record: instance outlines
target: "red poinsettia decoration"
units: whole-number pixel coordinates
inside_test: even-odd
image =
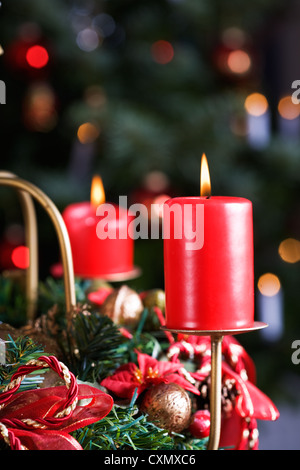
[[[121,398],[131,398],[137,389],[137,395],[139,395],[146,389],[152,386],[163,382],[166,383],[175,383],[179,385],[183,388],[195,394],[199,395],[199,390],[189,382],[179,373],[183,367],[181,363],[173,363],[166,361],[159,361],[149,355],[137,352],[138,366],[134,363],[129,363],[118,368],[113,375],[106,378],[100,384]]]
[[[113,405],[112,397],[93,387],[83,384],[78,385],[73,374],[66,369],[55,357],[42,356],[36,361],[31,361],[26,365],[20,367],[17,373],[13,375],[11,382],[0,395],[0,435],[13,450],[27,449],[32,450],[82,450],[82,446],[68,433],[100,420],[109,413]],[[67,388],[62,386],[25,391],[14,394],[18,389],[22,379],[27,373],[46,367],[50,367],[66,380]]]
[[[257,420],[275,420],[279,418],[279,413],[276,407],[270,399],[255,386],[256,376],[255,365],[250,357],[238,341],[233,336],[225,336],[222,343],[222,352],[223,356],[222,367],[222,381],[225,385],[228,379],[236,388],[236,398],[231,411],[223,414],[221,432],[220,446],[241,450],[258,448],[258,439]],[[200,382],[206,379],[210,373],[211,368],[210,337],[190,336],[178,335],[178,341],[169,346],[168,356],[172,363],[177,363],[182,355],[194,361],[198,370],[190,375],[196,380]]]

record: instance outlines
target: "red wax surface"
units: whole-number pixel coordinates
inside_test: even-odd
[[[119,206],[115,206],[115,216],[109,217],[105,214],[102,216],[96,216],[96,208],[88,202],[70,204],[64,211],[62,215],[69,235],[73,257],[74,271],[77,276],[88,278],[100,278],[110,274],[130,272],[133,268],[134,246],[133,238],[129,236],[128,228],[132,219],[127,210]],[[116,238],[99,239],[97,233],[97,226],[101,219],[103,216],[111,228],[115,228]],[[126,238],[122,239],[119,235],[121,231],[126,234]]]
[[[196,216],[196,207],[199,203],[204,205],[204,241],[202,248],[195,250],[187,249],[187,240],[184,234],[181,239],[175,239],[174,227],[179,220],[170,218],[170,238],[166,238],[166,227],[164,227],[164,250],[166,313],[166,327],[172,329],[219,330],[246,328],[251,327],[254,321],[254,294],[253,227],[252,204],[249,200],[243,198],[223,197],[214,196],[209,198],[203,197],[183,197],[170,199],[165,204],[164,211],[170,211],[175,203],[180,205],[183,212],[185,204],[192,204],[193,210],[191,218],[187,220],[182,216],[182,224],[191,224],[195,227],[197,222],[197,235],[203,228],[203,224],[199,223],[200,218]]]

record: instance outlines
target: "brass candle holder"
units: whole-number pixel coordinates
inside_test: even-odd
[[[267,327],[267,324],[260,322],[254,322],[252,327],[246,328],[227,330],[190,330],[170,329],[162,326],[162,330],[175,334],[179,334],[201,336],[210,336],[211,340],[211,376],[210,399],[210,432],[207,450],[217,450],[219,446],[221,431],[221,401],[222,379],[222,343],[224,335],[233,335],[255,331]]]
[[[25,242],[29,250],[29,266],[26,273],[27,318],[28,325],[33,323],[37,305],[38,287],[38,257],[37,224],[34,204],[32,199],[36,200],[45,210],[49,216],[54,226],[58,239],[63,268],[66,308],[67,321],[69,321],[73,307],[76,305],[75,282],[74,276],[73,261],[69,236],[63,219],[58,209],[49,197],[35,185],[18,177],[12,173],[4,171],[0,171],[0,185],[11,187],[17,189],[21,202],[25,227]]]

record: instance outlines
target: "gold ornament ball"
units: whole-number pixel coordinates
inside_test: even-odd
[[[159,289],[155,289],[148,291],[144,299],[143,300],[144,306],[147,308],[151,308],[156,306],[160,308],[163,312],[165,309],[165,293],[163,290]]]
[[[187,392],[180,386],[174,383],[161,383],[148,390],[145,394],[140,407],[140,411],[147,414],[149,420],[159,427],[167,430],[170,432],[179,432],[188,427],[190,422],[191,414],[191,400]]]
[[[124,285],[118,289],[115,289],[106,299],[103,304],[101,308],[101,313],[109,317],[115,324],[120,325],[129,326],[133,326],[137,324],[139,320],[144,307],[139,295],[136,292],[125,285]]]

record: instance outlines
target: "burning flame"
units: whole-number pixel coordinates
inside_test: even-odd
[[[201,162],[201,166],[200,187],[200,195],[203,196],[210,196],[211,194],[211,187],[209,170],[207,161],[206,156],[204,153],[202,156]]]
[[[102,180],[100,176],[96,175],[93,178],[91,186],[91,204],[96,207],[101,204],[105,202],[105,193]]]

